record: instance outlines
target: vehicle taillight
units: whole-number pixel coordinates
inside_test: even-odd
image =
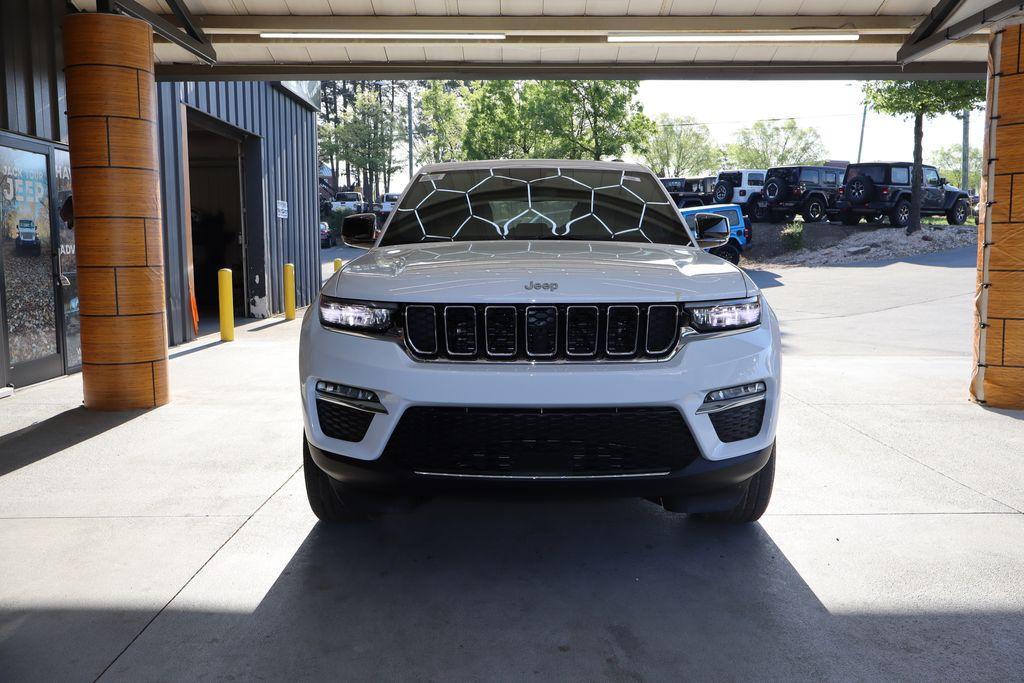
[[[739,189],[739,194],[740,196],[744,196],[747,194],[746,190],[741,189],[740,191]]]
[[[749,243],[752,238],[752,227],[749,221],[745,223],[744,232],[744,236],[745,240]]]
[[[838,195],[841,197],[845,195],[845,187],[841,185],[838,189]]]
[[[890,187],[886,186],[878,186],[878,187],[879,192],[882,197],[886,197],[890,190]]]
[[[795,196],[799,196],[803,194],[806,189],[805,185],[801,184],[794,187],[793,192]]]

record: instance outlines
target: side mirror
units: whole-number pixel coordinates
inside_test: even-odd
[[[948,180],[944,177],[940,177],[939,180],[939,184],[940,186],[948,184]]]
[[[368,249],[372,248],[376,240],[377,217],[371,213],[361,213],[346,216],[343,220],[341,228],[342,241],[346,246],[363,249]]]
[[[730,230],[727,219],[723,216],[709,213],[699,213],[694,216],[695,231],[699,246],[705,249],[723,246],[728,243],[730,236]]]

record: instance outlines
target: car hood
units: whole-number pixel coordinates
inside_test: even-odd
[[[549,241],[490,241],[486,242],[432,243],[378,247],[349,262],[325,284],[324,292],[335,297],[374,301],[456,303],[532,302],[613,302],[692,301],[750,296],[755,292],[754,285],[734,266],[695,247],[633,243]]]

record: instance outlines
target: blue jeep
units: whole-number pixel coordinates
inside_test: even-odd
[[[739,264],[740,255],[752,240],[752,228],[748,217],[743,214],[740,206],[735,204],[717,204],[713,205],[691,207],[680,209],[680,214],[688,227],[693,227],[691,217],[699,213],[711,213],[725,217],[730,227],[730,241],[725,245],[707,250],[711,253],[734,264]]]

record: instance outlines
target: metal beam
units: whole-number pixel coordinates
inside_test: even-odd
[[[401,64],[378,62],[331,64],[222,64],[209,68],[194,64],[158,64],[155,69],[157,81],[210,80],[303,80],[357,79],[408,80],[431,79],[574,79],[719,80],[822,80],[826,79],[861,80],[985,80],[986,63],[940,62],[927,61],[904,67],[891,62],[871,63],[786,62],[772,63],[710,63],[648,64],[500,63],[433,62]]]
[[[936,32],[963,3],[964,0],[940,0],[924,19],[917,27],[907,40],[905,44],[910,45],[914,44],[925,38],[929,37]]]
[[[203,32],[197,25],[187,9],[179,5],[178,0],[166,0],[179,20],[185,25],[185,32],[163,16],[154,13],[133,0],[97,0],[97,10],[101,12],[122,14],[136,18],[149,23],[156,34],[181,47],[193,54],[207,64],[212,65],[217,61],[216,51]]]
[[[904,65],[910,64],[924,56],[939,49],[949,43],[957,41],[992,25],[1017,13],[1024,11],[1024,3],[1020,0],[1002,0],[953,24],[948,27],[921,39],[913,44],[906,44],[897,52],[897,61]]]
[[[670,32],[675,33],[728,32],[834,31],[841,32],[909,34],[923,20],[922,16],[661,16],[464,16],[378,15],[204,15],[196,17],[196,22],[209,34],[242,33],[258,33],[262,31],[284,31],[459,32],[489,32],[555,34],[568,32],[606,34],[610,32]]]

